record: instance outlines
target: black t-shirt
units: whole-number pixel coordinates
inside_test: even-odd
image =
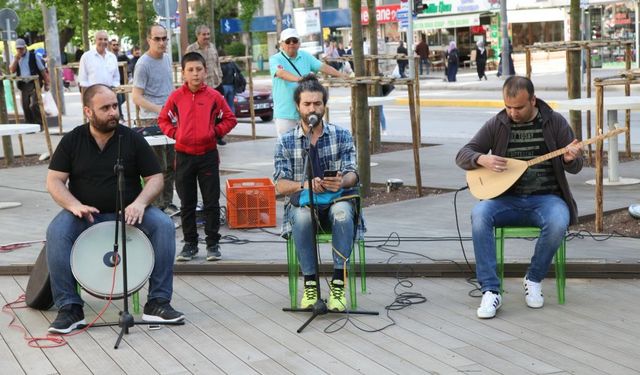
[[[115,212],[117,187],[117,177],[114,172],[118,151],[118,141],[121,135],[121,150],[124,169],[124,207],[132,203],[142,190],[140,177],[146,177],[162,172],[155,155],[143,136],[122,125],[118,125],[113,136],[109,140],[101,152],[95,140],[90,133],[88,123],[77,127],[62,138],[51,159],[49,169],[62,172],[69,173],[69,191],[83,204],[95,207],[102,213]]]

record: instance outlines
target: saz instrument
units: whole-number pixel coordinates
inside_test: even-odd
[[[566,147],[534,158],[527,161],[509,158],[507,158],[506,169],[499,173],[481,166],[475,169],[466,172],[466,180],[472,195],[478,199],[491,199],[496,197],[508,190],[521,177],[528,167],[532,166],[547,160],[561,155],[566,152]],[[623,128],[610,131],[606,134],[597,136],[578,143],[580,147],[615,136],[627,130]]]
[[[114,274],[112,265],[115,221],[107,221],[93,225],[80,234],[73,245],[71,253],[71,266],[72,272],[78,283],[90,294],[99,298],[107,299],[111,293]],[[154,264],[154,254],[152,245],[146,235],[139,229],[133,226],[127,225],[126,230],[126,246],[128,267],[127,272],[127,296],[141,289],[151,274]],[[122,283],[122,242],[119,247],[119,255],[112,298],[117,299],[126,296]]]

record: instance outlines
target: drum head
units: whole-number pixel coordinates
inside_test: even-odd
[[[43,310],[49,310],[54,304],[50,282],[46,251],[46,244],[42,249],[31,271],[25,294],[25,301],[28,306],[34,309]]]
[[[74,277],[87,292],[99,298],[108,298],[111,292],[113,277],[113,267],[111,263],[113,252],[115,221],[108,221],[91,226],[78,237],[73,246],[71,254],[71,266]],[[153,269],[154,263],[154,255],[152,246],[149,240],[143,232],[135,227],[126,225],[127,273],[127,296],[140,289],[149,277]],[[121,260],[117,266],[114,289],[112,298],[120,298],[124,297],[123,278],[123,264]],[[119,232],[119,254],[121,259],[123,248],[121,237],[123,233]]]

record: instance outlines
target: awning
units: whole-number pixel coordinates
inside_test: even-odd
[[[433,17],[421,18],[414,20],[413,25],[414,30],[425,30],[446,28],[467,27],[480,25],[480,13],[470,13],[470,14],[447,16]]]
[[[531,9],[509,10],[507,12],[507,19],[509,23],[520,23],[539,22],[562,21],[565,19],[563,8],[545,8],[543,9]]]
[[[328,27],[335,27],[333,28],[342,27],[351,27],[351,9],[336,9],[334,10],[323,10],[321,13],[321,22],[323,28]]]

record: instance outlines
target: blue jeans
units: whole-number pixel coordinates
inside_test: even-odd
[[[235,89],[234,85],[223,85],[224,97],[231,111],[235,115],[234,109],[234,105]]]
[[[334,269],[343,269],[345,264],[344,258],[348,259],[351,254],[353,244],[355,236],[355,226],[354,207],[351,202],[344,201],[335,203],[328,208],[319,210],[319,226],[324,231],[331,231],[332,235],[332,247],[340,253],[343,257],[332,251]],[[315,266],[315,262],[316,252],[313,246],[312,229],[310,211],[309,207],[292,207],[291,217],[292,219],[292,232],[297,254],[302,271],[304,275],[313,275],[317,273]]]
[[[476,204],[472,211],[472,234],[476,263],[476,275],[482,291],[500,291],[500,281],[498,277],[496,268],[497,264],[494,227],[511,226],[532,226],[541,228],[540,236],[536,243],[534,253],[526,275],[529,280],[536,282],[541,282],[547,273],[556,251],[561,243],[570,221],[570,213],[565,201],[556,194],[523,196],[509,195],[494,199],[482,201]]]
[[[76,281],[72,273],[70,261],[71,249],[78,236],[86,229],[92,225],[87,220],[78,218],[69,211],[63,209],[52,221],[49,225],[46,236],[47,243],[46,248],[51,284],[55,305],[59,308],[69,304],[84,305],[76,290]],[[154,268],[150,276],[148,300],[160,298],[171,301],[173,286],[173,264],[175,253],[175,229],[172,220],[156,207],[150,206],[145,211],[142,224],[136,225],[149,238],[152,245],[155,257]],[[115,213],[106,213],[104,214],[94,214],[94,223],[115,220]]]
[[[419,63],[419,74],[422,75],[423,73],[423,64],[425,67],[425,71],[428,76],[429,73],[430,61],[427,59],[420,58]]]
[[[386,131],[386,120],[383,109],[383,106],[380,106],[380,112],[379,110],[380,118],[380,124],[382,131]]]

